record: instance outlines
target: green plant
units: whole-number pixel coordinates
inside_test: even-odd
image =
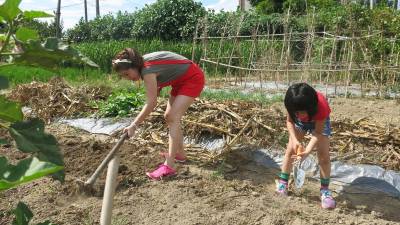
[[[164,40],[178,40],[192,38],[195,27],[198,19],[204,16],[206,12],[201,3],[196,2],[193,0],[177,0],[173,1],[167,0],[159,0],[154,3],[146,6],[137,13],[137,17],[132,30],[133,37],[140,38],[153,38],[157,37]]]
[[[44,126],[44,122],[38,119],[24,120],[21,106],[17,103],[9,100],[4,96],[0,94],[0,129],[7,130],[10,136],[15,140],[16,147],[21,151],[32,155],[20,161],[15,165],[9,163],[6,157],[0,155],[0,191],[6,190],[27,182],[49,175],[62,182],[64,181],[64,161],[56,140],[54,136],[45,133]],[[0,35],[2,43],[0,50],[0,57],[5,57],[12,56],[12,63],[18,65],[39,66],[54,70],[58,68],[63,62],[68,61],[80,64],[88,64],[92,66],[97,66],[88,59],[83,57],[79,52],[72,48],[59,42],[57,39],[47,39],[43,44],[38,40],[39,36],[37,31],[23,26],[24,22],[36,18],[49,17],[53,16],[44,12],[38,11],[23,11],[19,9],[20,0],[6,0],[0,7],[0,23],[6,33]],[[17,207],[13,212],[15,216],[13,224],[18,225],[28,225],[33,216],[32,213],[25,204],[19,203]],[[1,77],[0,82],[0,90],[8,88],[9,84],[8,79]],[[0,143],[7,143],[7,140],[1,138]],[[0,67],[6,67],[11,65],[2,63]],[[18,50],[15,52],[7,52],[14,48]],[[40,225],[49,224],[51,222],[45,222]]]
[[[99,102],[99,111],[98,115],[102,117],[121,117],[129,115],[133,111],[139,109],[144,103],[144,97],[142,89],[136,89],[136,91],[125,91],[112,94],[105,102]]]

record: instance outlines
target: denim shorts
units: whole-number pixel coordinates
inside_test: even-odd
[[[295,124],[295,128],[299,131],[305,133],[312,133],[315,129],[315,122],[304,122],[297,120],[296,120]],[[331,136],[332,132],[330,120],[329,116],[325,121],[325,122],[322,134],[329,137]]]

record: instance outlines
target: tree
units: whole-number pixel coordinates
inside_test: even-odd
[[[203,17],[206,13],[206,12],[202,4],[193,0],[177,0],[173,1],[167,0],[159,0],[156,2],[146,6],[137,13],[136,18],[132,32],[132,36],[138,38],[159,38],[165,40],[178,40],[192,38],[198,19]]]

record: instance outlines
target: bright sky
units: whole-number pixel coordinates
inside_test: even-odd
[[[143,7],[145,4],[149,4],[154,2],[157,0],[100,0],[100,11],[101,15],[109,13],[114,13],[120,11],[125,11],[132,12]],[[61,15],[64,27],[66,29],[73,27],[77,23],[81,17],[84,17],[84,8],[83,4],[84,0],[62,0],[61,2],[62,4]],[[24,10],[42,10],[51,13],[56,10],[57,6],[57,0],[22,0],[20,7]],[[210,9],[230,11],[236,10],[238,4],[238,0],[195,0],[199,2],[202,2],[205,7]],[[95,16],[95,0],[87,0],[88,4],[88,12],[89,20]],[[5,0],[0,0],[1,5]]]

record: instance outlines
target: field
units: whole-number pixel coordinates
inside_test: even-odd
[[[204,224],[317,225],[322,224],[373,225],[400,225],[400,38],[400,14],[393,1],[373,2],[313,1],[309,2],[258,0],[251,1],[253,9],[230,11],[210,10],[202,0],[158,0],[141,8],[99,16],[89,21],[82,19],[66,31],[60,23],[77,4],[62,6],[60,0],[54,22],[43,22],[35,19],[53,17],[52,13],[19,9],[20,0],[5,0],[0,5],[0,225],[56,225]],[[173,127],[164,113],[171,88],[167,87],[160,92],[155,109],[138,128],[134,136],[123,143],[112,162],[121,162],[114,169],[116,176],[115,194],[108,195],[110,176],[103,170],[93,187],[82,186],[106,156],[122,142],[121,132],[146,104],[146,88],[142,81],[134,82],[121,79],[112,69],[112,61],[117,53],[126,48],[134,48],[143,54],[159,51],[171,51],[182,55],[198,64],[205,73],[206,85],[201,95],[188,109],[181,121],[188,162],[177,163],[177,175],[154,182],[144,175],[165,160],[161,153],[166,152],[170,143],[167,123]],[[332,135],[329,139],[329,152],[331,164],[330,187],[337,204],[334,210],[321,209],[319,156],[314,150],[294,171],[305,170],[304,186],[298,187],[296,172],[289,177],[289,197],[278,196],[275,191],[289,136],[286,125],[287,111],[283,103],[288,86],[296,82],[306,82],[326,96],[332,111],[330,115]],[[106,224],[99,219],[107,200],[113,199],[112,222]],[[321,140],[307,134],[303,146],[309,140]]]
[[[119,153],[122,162],[119,170],[117,191],[114,199],[113,224],[278,224],[398,224],[400,220],[397,210],[400,206],[400,200],[383,195],[376,198],[354,194],[337,193],[338,208],[333,211],[326,211],[319,208],[318,182],[309,179],[301,191],[293,191],[291,197],[284,199],[275,196],[274,192],[277,170],[260,166],[250,159],[240,150],[233,150],[218,161],[210,161],[210,152],[192,145],[187,146],[190,162],[180,165],[178,177],[160,182],[152,182],[145,177],[144,172],[161,162],[158,152],[163,151],[167,148],[166,128],[163,124],[160,115],[155,113],[138,138],[132,139],[122,147]],[[116,141],[115,137],[92,134],[52,121],[47,127],[47,131],[55,135],[64,154],[67,176],[64,185],[47,178],[1,193],[0,224],[8,224],[11,217],[8,212],[20,199],[30,205],[38,222],[48,219],[58,224],[98,224],[101,205],[105,174],[97,184],[93,195],[85,195],[79,189],[76,179],[84,180],[88,178]],[[258,100],[251,95],[236,95],[227,91],[206,95],[189,112],[186,119],[198,118],[197,114],[209,115],[209,108],[225,105],[226,109],[242,117],[244,121],[239,121],[219,126],[223,129],[240,129],[247,117],[256,112],[263,123],[277,130],[276,132],[266,133],[256,126],[248,130],[254,132],[242,137],[239,142],[257,143],[261,146],[277,145],[282,152],[286,140],[273,141],[286,132],[282,128],[285,119],[281,114],[283,109],[281,98],[268,101]],[[368,115],[368,124],[391,124],[393,130],[398,128],[400,105],[396,100],[358,99],[333,98],[331,105],[333,109],[332,122],[347,121],[355,121]],[[395,157],[389,165],[378,161],[370,162],[386,149],[376,143],[354,139],[355,146],[366,148],[365,153],[348,159],[351,164],[360,162],[376,164],[399,171],[399,166]],[[209,132],[215,135],[222,135],[206,128],[184,123],[186,135],[194,137],[196,133]],[[13,148],[2,146],[0,152],[8,157],[11,161],[24,158],[25,154],[19,153]],[[333,145],[332,156],[342,156],[349,153],[337,151],[341,146],[340,137]],[[218,126],[217,118],[224,119],[216,115],[216,119],[209,118],[208,123]],[[164,107],[162,103],[157,112],[162,112]],[[155,130],[159,130],[155,136],[150,134]],[[384,117],[380,116],[382,112],[390,116]],[[58,82],[58,87],[64,86]],[[49,112],[52,106],[48,105]]]

